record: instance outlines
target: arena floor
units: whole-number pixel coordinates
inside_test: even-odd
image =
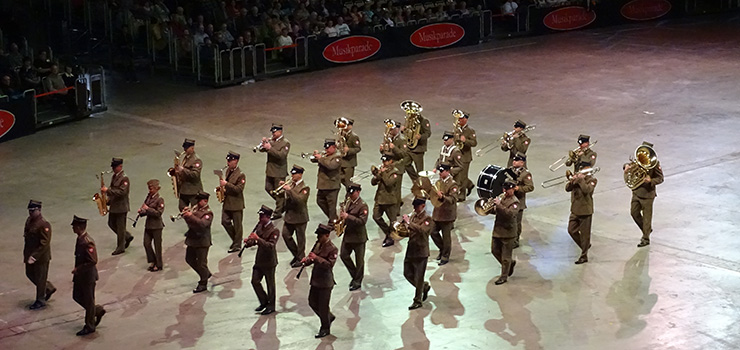
[[[187,87],[153,79],[136,85],[110,81],[110,111],[89,119],[56,127],[0,145],[2,247],[0,253],[0,348],[9,349],[490,349],[735,349],[739,346],[740,276],[738,149],[740,78],[740,24],[737,18],[699,19],[688,21],[659,21],[638,25],[518,39],[296,75],[218,90]],[[135,209],[145,197],[147,179],[160,178],[169,216],[177,212],[165,172],[184,137],[197,139],[196,151],[204,162],[203,185],[211,191],[218,182],[209,170],[223,167],[229,149],[242,153],[241,168],[247,174],[245,232],[253,226],[260,204],[272,204],[263,188],[265,155],[250,152],[273,123],[282,123],[293,148],[289,161],[307,168],[306,181],[314,187],[317,167],[296,155],[319,148],[337,116],[352,117],[363,144],[358,171],[378,163],[383,118],[403,118],[398,104],[406,98],[420,102],[433,125],[427,164],[435,162],[443,130],[452,128],[451,110],[459,108],[471,112],[470,124],[477,132],[480,147],[495,141],[517,118],[535,124],[528,162],[538,188],[528,196],[521,248],[515,250],[516,273],[504,286],[493,285],[501,268],[489,252],[494,216],[480,217],[473,210],[474,196],[459,207],[450,265],[439,267],[431,260],[426,273],[433,290],[423,308],[408,312],[414,292],[402,275],[405,242],[390,248],[381,248],[381,233],[370,220],[365,281],[361,291],[348,292],[348,273],[339,260],[334,270],[337,282],[330,302],[337,319],[328,338],[314,339],[319,320],[307,305],[308,278],[294,279],[298,269],[289,269],[290,254],[281,239],[277,272],[278,312],[267,317],[253,314],[257,299],[249,283],[254,251],[247,251],[242,260],[227,252],[229,239],[215,217],[209,265],[214,274],[207,293],[191,294],[198,277],[184,262],[183,222],[168,224],[164,232],[165,270],[149,274],[141,241],[143,228],[132,229],[136,239],[125,255],[111,257],[116,240],[90,198],[99,188],[95,173],[108,169],[111,156],[123,157],[132,184],[131,205]],[[579,251],[566,232],[570,196],[561,188],[541,189],[540,181],[562,174],[549,172],[548,165],[574,148],[578,134],[590,134],[599,156],[590,263],[574,266]],[[83,326],[82,309],[71,299],[74,235],[69,226],[73,213],[91,219],[88,229],[99,248],[97,300],[109,310],[96,334],[82,339],[73,334]],[[629,214],[630,190],[623,184],[621,167],[643,140],[653,142],[666,176],[656,199],[651,246],[636,249],[640,234]],[[27,311],[35,290],[23,273],[22,251],[26,204],[30,198],[44,201],[43,213],[53,226],[53,257],[49,279],[60,288],[44,311]],[[506,165],[506,154],[496,148],[471,164],[473,177],[488,164]],[[311,194],[309,233],[324,219]],[[370,202],[375,192],[365,178],[363,198]],[[402,212],[409,212],[410,195]]]

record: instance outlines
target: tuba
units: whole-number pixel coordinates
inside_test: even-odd
[[[106,193],[102,192],[98,193],[95,193],[91,199],[96,202],[99,212],[101,216],[105,216],[108,212],[108,208],[107,197]],[[100,178],[100,186],[101,188],[105,186],[103,175],[113,171],[104,171],[99,174],[95,176]]]
[[[646,176],[648,176],[648,171],[652,169],[656,166],[658,161],[657,156],[652,147],[645,145],[641,145],[634,151],[634,157],[631,157],[629,165],[629,169],[624,172],[624,182],[629,188],[633,190],[639,187],[643,182]]]
[[[463,130],[460,124],[460,120],[463,116],[467,114],[463,111],[458,109],[452,110],[452,115],[454,119],[453,124],[453,132],[455,135],[455,145],[458,149],[462,150],[464,143],[460,140],[460,136],[462,136]]]
[[[505,193],[502,193],[496,197],[487,198],[483,198],[479,199],[475,202],[474,207],[476,213],[481,216],[485,216],[491,214],[495,214],[495,199],[497,198],[500,200],[504,199]]]
[[[173,162],[174,166],[168,169],[167,174],[171,179],[172,183],[172,187],[176,198],[179,198],[178,178],[177,175],[176,170],[180,163],[182,158],[186,152],[184,151],[179,153],[174,149],[175,157]]]
[[[416,149],[419,140],[415,136],[420,134],[421,124],[421,112],[423,111],[423,107],[417,102],[410,100],[405,100],[400,105],[401,109],[406,113],[404,130],[403,133],[407,142],[408,149]]]
[[[342,153],[344,152],[344,148],[347,144],[346,135],[347,137],[347,129],[349,122],[347,118],[341,117],[334,121],[334,126],[338,129],[335,133],[336,145],[338,152]]]

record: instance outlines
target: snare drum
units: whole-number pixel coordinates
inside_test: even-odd
[[[503,192],[503,184],[507,178],[507,174],[506,169],[496,165],[489,165],[480,172],[477,182],[477,191],[479,198],[489,198],[497,196]]]

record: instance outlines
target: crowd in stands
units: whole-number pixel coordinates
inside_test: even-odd
[[[69,92],[66,87],[74,87],[77,76],[74,72],[75,66],[62,64],[56,59],[50,58],[47,50],[41,50],[33,61],[29,56],[24,56],[16,43],[11,43],[7,51],[0,47],[0,94],[13,98],[21,96],[26,90],[33,89],[38,94],[59,90],[58,96],[66,96]]]

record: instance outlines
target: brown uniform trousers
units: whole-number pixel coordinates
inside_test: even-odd
[[[287,247],[294,257],[290,264],[299,261],[305,257],[305,251],[306,239],[305,234],[307,223],[309,220],[307,209],[307,201],[310,194],[310,188],[306,186],[302,178],[298,183],[294,184],[292,188],[284,193],[285,199],[285,207],[284,225],[282,231],[283,239]],[[295,233],[295,241],[293,236]]]
[[[244,201],[243,192],[246,180],[246,176],[241,171],[238,166],[233,170],[227,169],[226,175],[224,180],[228,182],[224,185],[225,195],[222,210],[222,216],[221,223],[227,233],[232,241],[230,249],[240,249],[243,237],[243,217]]]
[[[330,301],[332,289],[335,284],[333,276],[333,267],[336,261],[338,249],[333,245],[331,241],[327,241],[326,243],[315,248],[314,253],[317,257],[314,261],[309,263],[314,265],[310,282],[310,289],[308,297],[309,305],[319,318],[321,323],[321,330],[329,331],[331,323],[335,317],[330,311]]]
[[[341,168],[341,157],[337,152],[330,156],[324,156],[318,159],[312,159],[312,162],[318,163],[319,167],[318,172],[317,187],[318,191],[317,196],[317,204],[330,221],[337,220],[337,201],[339,190],[341,187],[340,166]]]
[[[450,256],[451,248],[451,232],[457,215],[456,210],[459,187],[457,183],[452,178],[452,176],[448,176],[447,178],[438,180],[441,184],[441,191],[444,197],[440,206],[434,208],[432,216],[434,222],[434,226],[431,235],[433,241],[440,251],[440,259],[443,261],[448,261]],[[436,196],[436,193],[431,193],[430,196]]]
[[[341,245],[340,257],[347,269],[351,278],[350,286],[354,285],[361,286],[364,275],[364,270],[366,243],[368,239],[366,228],[368,216],[368,206],[361,198],[357,198],[357,200],[350,203],[346,211],[348,215],[345,220],[346,226]],[[351,255],[354,251],[355,257],[355,261],[352,260]]]
[[[51,225],[40,216],[35,219],[29,217],[26,222],[24,229],[24,247],[23,256],[25,267],[26,275],[31,282],[36,286],[36,300],[43,302],[48,294],[56,290],[53,284],[47,280],[49,264],[51,259],[51,254],[50,243],[52,235]],[[32,264],[28,264],[28,259],[33,256],[36,261]]]
[[[117,236],[117,244],[116,251],[124,251],[127,241],[132,239],[132,235],[126,229],[127,214],[129,210],[129,191],[130,185],[128,177],[122,171],[112,176],[110,185],[107,193],[108,199],[108,203],[110,207],[109,212],[108,225]]]
[[[429,254],[429,236],[433,228],[433,220],[425,211],[418,214],[413,214],[410,218],[408,243],[404,263],[404,276],[411,285],[415,287],[415,291],[414,302],[421,302],[424,288],[428,284],[424,282],[424,278]]]
[[[259,225],[254,232],[258,235],[257,246],[258,248],[256,254],[252,274],[251,283],[260,303],[260,306],[264,306],[268,309],[274,310],[276,297],[275,286],[275,268],[278,264],[276,246],[280,234],[278,229],[273,225],[272,220],[263,226]],[[264,277],[268,291],[266,293],[262,286],[261,282]]]
[[[401,187],[402,171],[394,167],[379,173],[371,179],[371,184],[377,187],[376,193],[374,199],[373,213],[372,218],[385,235],[385,240],[392,240],[390,237],[391,227],[387,224],[383,218],[384,213],[390,222],[394,222],[399,214],[401,201],[400,203],[397,195],[398,191],[397,187]]]
[[[492,237],[492,245],[491,249],[492,253],[496,259],[501,265],[501,276],[507,277],[512,263],[512,252],[514,248],[517,232],[517,226],[516,217],[519,210],[519,202],[516,196],[506,197],[495,208],[496,215]]]
[[[533,182],[531,173],[524,167],[517,169],[512,167],[511,170],[518,176],[516,180],[519,189],[514,192],[515,195],[519,201],[519,209],[516,220],[517,222],[517,236],[515,242],[515,247],[519,246],[519,241],[521,236],[523,213],[527,207],[526,202],[526,194],[533,191],[535,187]]]
[[[579,258],[587,258],[588,251],[591,245],[590,241],[591,235],[591,228],[593,212],[593,193],[598,180],[592,176],[587,176],[582,179],[575,180],[566,184],[565,189],[567,192],[571,192],[571,212],[568,225],[568,231],[574,242],[578,245],[582,252]]]
[[[285,196],[274,196],[271,192],[279,186],[279,182],[284,180],[288,176],[287,159],[290,148],[290,142],[282,136],[276,140],[270,139],[269,142],[271,146],[270,151],[260,147],[260,152],[266,152],[267,156],[266,169],[265,190],[275,201],[275,208],[274,212],[276,216],[283,215]]]
[[[164,199],[157,194],[153,195],[148,195],[144,202],[149,208],[139,215],[146,216],[145,228],[144,232],[143,243],[147,258],[147,262],[156,266],[157,268],[162,269],[163,265],[162,254],[162,232],[164,225],[162,219],[162,215],[164,211]]]
[[[405,167],[405,170],[411,180],[416,181],[419,176],[417,172],[424,171],[424,155],[427,150],[428,139],[431,135],[431,130],[429,120],[419,115],[420,128],[419,133],[420,137],[415,148],[409,149],[408,153],[410,160]]]
[[[188,226],[185,242],[186,246],[186,261],[191,268],[199,275],[199,285],[206,285],[207,281],[211,274],[207,264],[208,253],[209,249],[212,244],[211,235],[211,224],[213,220],[213,214],[208,205],[202,208],[197,207],[193,210],[191,215],[184,218]]]
[[[198,204],[195,198],[196,194],[203,190],[201,179],[202,161],[194,152],[191,156],[186,154],[181,164],[183,170],[178,173],[178,183],[179,199],[178,208],[180,211],[187,206]]]
[[[649,183],[644,183],[632,191],[631,206],[631,215],[634,221],[640,229],[642,233],[641,242],[650,243],[650,235],[652,231],[652,218],[654,197],[657,197],[656,186],[664,182],[664,175],[659,162],[654,168],[648,171],[648,175],[651,179]]]
[[[98,260],[96,246],[92,238],[86,233],[77,237],[75,249],[75,271],[73,279],[73,300],[85,309],[85,327],[93,331],[96,329],[95,318],[100,316],[103,311],[103,307],[95,303],[95,289],[98,278],[98,272],[96,266]]]
[[[467,190],[465,191],[460,190],[462,199],[466,198],[466,193],[471,191],[476,186],[469,178],[469,169],[473,159],[472,153],[472,148],[477,146],[477,138],[475,130],[470,127],[467,123],[462,129],[462,134],[459,134],[457,130],[455,132],[455,141],[459,140],[461,136],[465,136],[466,140],[460,150],[462,154],[462,168],[460,173],[456,180],[461,188]]]
[[[361,144],[359,136],[358,136],[350,130],[345,136],[346,142],[346,146],[348,147],[348,151],[344,154],[344,150],[338,150],[343,153],[342,157],[340,170],[341,176],[341,184],[347,189],[351,181],[350,179],[354,176],[355,168],[357,165],[357,155],[361,150]]]
[[[578,172],[582,168],[581,164],[584,162],[590,163],[590,166],[593,167],[595,166],[597,157],[597,153],[589,148],[581,154],[579,151],[575,160],[568,158],[565,163],[566,166],[574,165],[574,172]]]
[[[525,155],[531,142],[531,139],[527,137],[525,133],[521,133],[519,137],[514,138],[511,144],[510,148],[508,144],[504,143],[500,146],[502,151],[509,151],[509,157],[507,163],[507,167],[511,167],[513,163],[513,158],[519,151]],[[526,161],[524,165],[526,168]]]

